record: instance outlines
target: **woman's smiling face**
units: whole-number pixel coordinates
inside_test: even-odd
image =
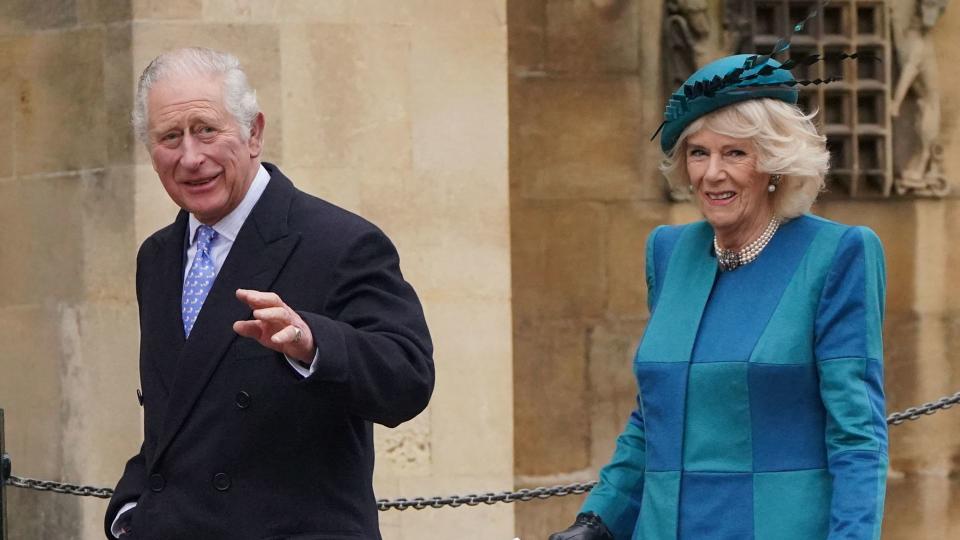
[[[733,240],[732,244],[749,242],[757,226],[761,230],[768,222],[773,212],[771,196],[767,188],[769,175],[757,171],[757,154],[751,141],[722,135],[704,128],[688,136],[686,140],[685,159],[687,172],[693,191],[693,195],[706,220],[714,227],[719,239],[726,237]]]

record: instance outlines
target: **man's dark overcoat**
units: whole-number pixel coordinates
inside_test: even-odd
[[[272,179],[242,227],[186,341],[180,313],[189,214],[181,211],[175,222],[145,240],[138,255],[136,280],[141,333],[140,366],[145,437],[140,452],[129,461],[106,513],[107,536],[116,512],[127,502],[138,502],[132,513],[133,539],[169,540],[318,539],[380,539],[372,480],[374,457],[372,423],[394,426],[417,415],[427,405],[435,381],[431,342],[418,297],[401,275],[396,249],[380,230],[361,218],[300,191],[273,165],[264,164]],[[232,322],[251,318],[251,310],[234,296],[238,288],[275,292],[308,323],[320,353],[317,370],[303,379],[281,355],[233,332]]]

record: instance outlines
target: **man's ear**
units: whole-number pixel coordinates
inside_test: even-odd
[[[263,147],[263,138],[265,122],[265,118],[262,112],[259,112],[256,116],[251,124],[248,142],[248,146],[251,158],[257,158],[261,155]]]

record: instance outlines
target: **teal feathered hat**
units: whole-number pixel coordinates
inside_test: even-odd
[[[660,143],[664,154],[670,151],[685,128],[698,118],[723,107],[751,99],[766,98],[778,99],[796,105],[799,95],[796,86],[797,82],[790,71],[782,68],[782,63],[769,57],[763,64],[756,64],[758,55],[740,54],[719,59],[696,71],[669,99],[664,114]]]
[[[796,80],[790,71],[796,67],[811,65],[821,60],[836,59],[840,60],[862,58],[878,60],[875,56],[863,53],[832,53],[824,55],[812,54],[799,59],[790,59],[780,62],[773,57],[788,51],[790,47],[790,35],[778,41],[768,55],[742,54],[725,57],[708,64],[694,73],[671,95],[666,106],[663,122],[651,139],[661,134],[660,146],[665,154],[673,148],[682,132],[695,120],[720,108],[750,99],[771,98],[794,104],[798,102],[799,93],[797,86],[827,84],[841,79],[837,77],[809,80]],[[803,30],[807,22],[817,16],[830,0],[825,0],[803,20],[793,26],[791,34]]]

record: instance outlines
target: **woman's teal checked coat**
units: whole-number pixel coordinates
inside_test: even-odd
[[[882,326],[885,274],[881,244],[873,232],[807,215],[785,222],[756,261],[730,272],[719,272],[712,250],[713,231],[706,222],[655,229],[647,242],[647,278],[651,317],[635,357],[634,370],[639,386],[638,406],[617,442],[615,453],[581,510],[597,512],[619,540],[725,540],[865,540],[879,538],[887,470],[887,439],[882,382]]]

